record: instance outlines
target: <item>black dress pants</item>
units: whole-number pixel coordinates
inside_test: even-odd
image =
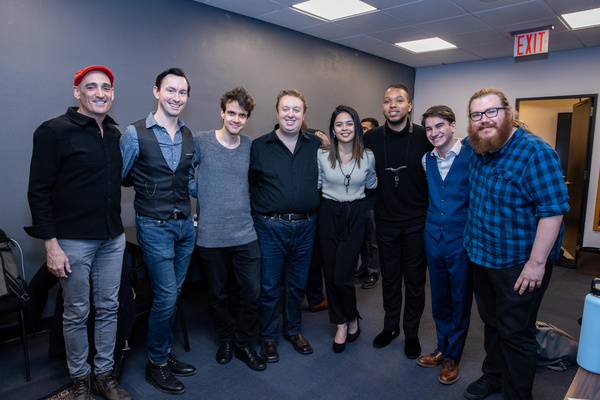
[[[475,298],[480,316],[484,324],[484,346],[486,354],[482,367],[483,373],[500,380],[504,398],[513,400],[532,399],[532,388],[537,366],[537,347],[535,323],[540,305],[551,278],[553,262],[548,262],[545,267],[545,272],[541,286],[532,292],[526,291],[521,295],[514,290],[514,286],[523,269],[524,263],[509,268],[495,269],[473,264],[473,281]]]
[[[352,202],[338,202],[322,198],[318,216],[318,237],[320,241],[323,261],[323,267],[327,293],[330,322],[338,325],[355,320],[358,316],[354,283],[354,277],[364,235],[366,215],[363,203],[359,200]]]
[[[213,324],[221,342],[234,341],[238,344],[246,344],[251,341],[258,313],[260,290],[260,250],[257,240],[244,245],[219,248],[210,248],[198,247],[198,253],[201,260],[204,273],[207,283],[209,295],[209,304]],[[232,315],[230,305],[231,300],[228,292],[228,273],[234,272],[238,287],[239,297],[237,316]]]
[[[403,329],[406,338],[413,338],[417,336],[421,317],[424,310],[426,274],[427,265],[424,248],[424,228],[425,222],[408,227],[390,226],[378,221],[377,226],[377,240],[379,248],[379,258],[382,276],[382,287],[384,308],[385,312],[384,329],[390,331],[395,331],[399,330],[403,296],[402,286],[404,282],[404,302]]]

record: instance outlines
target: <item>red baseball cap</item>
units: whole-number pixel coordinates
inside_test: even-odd
[[[74,87],[80,84],[84,76],[88,73],[92,71],[101,71],[107,75],[112,85],[114,81],[114,76],[111,70],[105,66],[99,65],[91,65],[80,70],[75,74],[74,81]]]

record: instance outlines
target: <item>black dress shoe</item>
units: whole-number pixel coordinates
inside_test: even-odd
[[[258,355],[254,349],[247,344],[236,346],[235,351],[235,357],[244,362],[245,362],[248,367],[256,371],[261,371],[266,369],[266,363],[264,359]]]
[[[145,379],[160,391],[169,394],[181,394],[185,392],[185,386],[172,374],[167,365],[163,366],[156,365],[149,361],[148,360],[145,373]]]
[[[230,362],[231,361],[234,349],[234,345],[232,341],[227,341],[222,343],[218,350],[216,354],[216,359],[219,364],[226,364]]]
[[[348,333],[347,336],[346,341],[350,343],[355,342],[353,341],[357,340],[361,333],[359,321],[360,320],[360,316],[358,316],[357,319],[357,331],[354,333]]]
[[[196,369],[194,366],[185,363],[178,360],[170,353],[169,353],[167,361],[167,366],[173,375],[182,377],[191,376],[196,374]]]
[[[277,343],[275,342],[262,342],[261,345],[261,357],[268,363],[272,363],[277,362],[279,361],[279,357],[277,349]]]
[[[464,393],[464,397],[470,400],[480,400],[484,399],[493,393],[501,391],[501,384],[499,380],[487,375],[483,375],[477,380],[468,385],[468,386]]]
[[[300,334],[286,336],[286,339],[290,341],[297,352],[303,355],[307,355],[313,353],[313,349],[308,341],[301,332]]]
[[[381,333],[377,335],[375,339],[373,341],[373,346],[378,348],[382,348],[390,344],[393,339],[399,336],[399,330],[393,331],[394,332],[383,329]]]
[[[405,341],[405,355],[410,359],[415,359],[419,357],[421,352],[421,348],[418,337],[413,337],[415,338],[406,338]]]

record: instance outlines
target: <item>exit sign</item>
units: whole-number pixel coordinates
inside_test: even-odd
[[[514,57],[516,57],[539,54],[548,52],[549,34],[549,30],[541,30],[541,31],[521,33],[515,35],[514,50]]]

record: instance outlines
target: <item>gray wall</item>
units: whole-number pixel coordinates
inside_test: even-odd
[[[65,112],[67,107],[76,103],[72,93],[72,78],[78,69],[91,64],[105,64],[115,72],[115,100],[110,114],[124,130],[127,125],[156,109],[152,88],[156,75],[166,67],[179,66],[186,71],[192,87],[190,99],[182,117],[193,131],[220,128],[218,101],[223,92],[239,85],[245,86],[258,104],[244,133],[256,137],[271,130],[275,122],[275,97],[279,90],[293,87],[303,91],[308,101],[307,125],[325,130],[330,115],[336,105],[343,103],[354,106],[362,117],[373,116],[382,121],[381,100],[385,88],[391,83],[403,81],[412,89],[415,75],[414,69],[308,36],[187,0],[0,0],[0,48],[1,60],[0,134],[1,152],[0,227],[22,244],[26,257],[28,280],[45,260],[42,242],[28,237],[21,228],[31,222],[26,196],[33,132],[40,123]],[[132,192],[124,189],[123,216],[126,225],[133,225]]]

